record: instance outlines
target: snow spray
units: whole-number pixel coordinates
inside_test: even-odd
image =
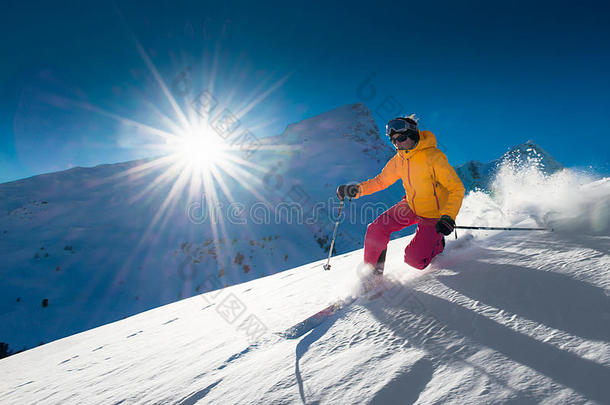
[[[476,190],[469,193],[465,198],[460,212],[455,221],[461,224],[476,224],[482,226],[512,226],[533,221],[538,227],[552,228],[557,232],[575,232],[594,235],[610,235],[610,177],[596,180],[592,175],[564,169],[553,174],[545,174],[535,159],[530,159],[524,162],[506,160],[498,167],[489,191]]]

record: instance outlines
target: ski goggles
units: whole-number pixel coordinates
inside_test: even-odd
[[[388,122],[386,126],[386,136],[390,136],[395,133],[404,133],[410,130],[417,131],[417,126],[404,120],[400,119],[393,119]]]

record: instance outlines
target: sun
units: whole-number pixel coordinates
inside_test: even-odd
[[[193,131],[175,139],[171,148],[173,151],[176,162],[189,169],[196,171],[210,170],[221,164],[228,153],[229,147],[215,134],[205,131]]]

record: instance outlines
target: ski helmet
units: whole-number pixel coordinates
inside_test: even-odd
[[[411,116],[409,117],[398,117],[391,120],[387,122],[386,129],[386,135],[391,138],[395,133],[405,134],[415,142],[419,142],[420,136],[419,131],[417,127],[417,121]]]

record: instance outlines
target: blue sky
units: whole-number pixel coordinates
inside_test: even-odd
[[[102,111],[166,129],[155,110],[177,119],[137,47],[138,42],[173,92],[184,90],[183,104],[210,86],[210,78],[215,70],[213,94],[233,111],[239,111],[275,84],[282,83],[241,119],[257,137],[279,134],[286,125],[348,103],[364,102],[374,113],[380,129],[393,112],[390,101],[402,111],[419,115],[422,127],[434,131],[453,165],[473,160],[487,161],[497,158],[511,146],[532,139],[567,166],[591,167],[604,174],[610,173],[608,161],[610,125],[607,116],[610,105],[610,6],[605,2],[516,2],[500,5],[496,2],[405,2],[401,5],[349,2],[331,5],[313,2],[286,8],[285,2],[127,2],[7,2],[0,17],[0,180],[4,182],[65,168],[131,160],[158,153],[147,145],[155,138],[98,112]],[[180,77],[189,77],[190,88],[180,88]]]

